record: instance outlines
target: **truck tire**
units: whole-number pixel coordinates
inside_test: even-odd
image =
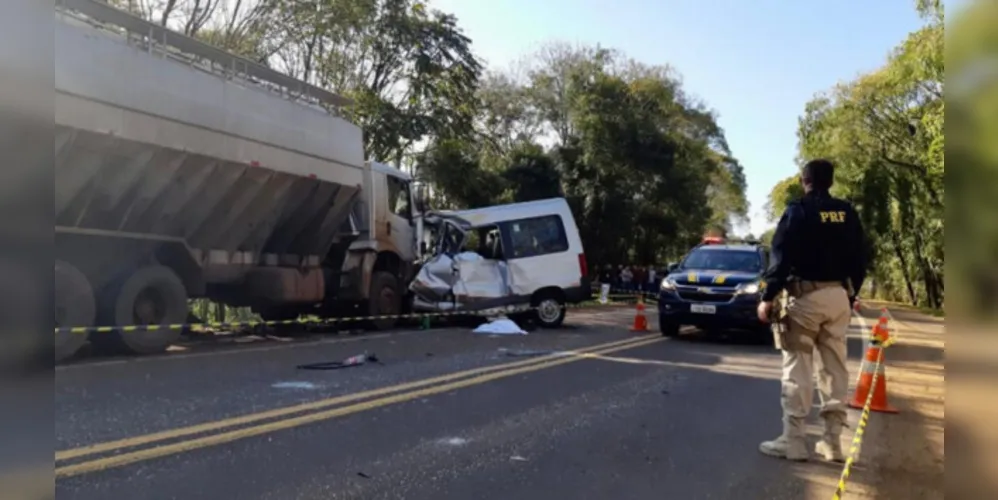
[[[75,267],[66,262],[57,260],[54,264],[54,293],[55,327],[88,327],[93,326],[96,319],[96,301],[92,287],[86,276]],[[60,332],[55,334],[54,357],[56,363],[74,355],[87,342],[87,332],[80,333]]]
[[[120,326],[159,324],[183,324],[188,316],[187,293],[183,283],[175,273],[167,267],[155,265],[142,268],[128,276],[118,285],[109,288],[100,307],[100,319],[107,324]],[[183,334],[181,329],[164,329],[145,331],[140,330],[134,331],[120,331],[91,334],[91,341],[100,351],[127,352],[138,354],[151,354],[163,352]]]
[[[370,327],[376,330],[385,330],[395,327],[398,321],[397,315],[401,314],[402,297],[397,278],[390,273],[379,271],[372,274],[370,292],[368,302],[368,315],[372,317],[383,316],[394,316],[386,318],[379,318],[368,320]]]

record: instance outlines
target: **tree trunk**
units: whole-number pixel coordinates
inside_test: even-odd
[[[916,264],[920,270],[926,294],[926,301],[928,306],[934,308],[938,308],[940,302],[937,282],[934,271],[924,255],[923,248],[923,239],[919,231],[915,229],[912,233],[915,244],[915,252]]]
[[[904,280],[909,294],[909,300],[911,304],[916,304],[916,296],[914,288],[910,278],[908,275],[908,264],[901,247],[899,238],[896,232],[892,231],[892,245],[896,255],[900,262],[902,274]]]

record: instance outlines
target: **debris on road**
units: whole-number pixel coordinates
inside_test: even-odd
[[[439,440],[439,443],[451,446],[462,446],[468,443],[467,439],[459,437],[452,437],[450,438],[446,438]]]
[[[527,333],[514,322],[507,318],[501,317],[481,325],[472,332],[475,333],[480,333],[498,335],[526,335]]]
[[[369,479],[371,479],[371,476],[363,472],[357,472],[357,475],[362,478]]]
[[[290,381],[286,382],[279,382],[272,385],[273,388],[282,389],[290,389],[311,390],[319,388],[317,385],[311,382],[303,381]]]
[[[378,358],[373,354],[364,353],[359,355],[352,356],[341,361],[335,362],[322,362],[299,365],[295,368],[305,370],[331,370],[359,366],[363,365],[369,362],[382,364]]]
[[[526,462],[529,460],[519,455],[513,455],[515,456],[511,456],[510,459],[512,461],[517,461]]]

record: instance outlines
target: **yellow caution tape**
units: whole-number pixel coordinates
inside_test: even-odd
[[[852,466],[855,462],[858,454],[861,448],[866,426],[869,420],[872,401],[877,381],[880,374],[880,369],[884,356],[881,350],[874,368],[869,391],[861,413],[859,421],[850,446],[849,453],[839,479],[837,487],[832,500],[841,500],[846,488],[846,484],[850,474]],[[891,346],[894,342],[894,338],[890,338],[886,341],[879,345],[883,348]]]
[[[624,289],[611,287],[609,292],[616,294],[626,296],[635,297],[641,295],[647,297],[652,297],[657,298],[659,294],[658,292],[650,292],[639,290]],[[599,286],[594,284],[594,288],[595,287]]]
[[[478,310],[476,311],[460,311],[420,313],[326,318],[301,318],[289,320],[254,320],[235,322],[213,322],[170,324],[133,325],[111,326],[91,326],[59,327],[55,328],[55,334],[64,333],[81,334],[88,333],[133,332],[189,330],[199,328],[208,328],[218,330],[225,330],[243,327],[292,325],[330,325],[340,323],[386,319],[416,319],[478,315],[489,310]],[[584,302],[579,304],[563,305],[565,309],[595,307],[604,305],[597,302]],[[628,302],[612,301],[605,305],[629,304]],[[536,311],[536,306],[515,312]]]

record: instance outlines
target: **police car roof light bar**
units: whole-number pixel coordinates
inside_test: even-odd
[[[729,243],[738,244],[750,245],[757,246],[762,244],[761,240],[749,239],[734,239],[729,241]]]

